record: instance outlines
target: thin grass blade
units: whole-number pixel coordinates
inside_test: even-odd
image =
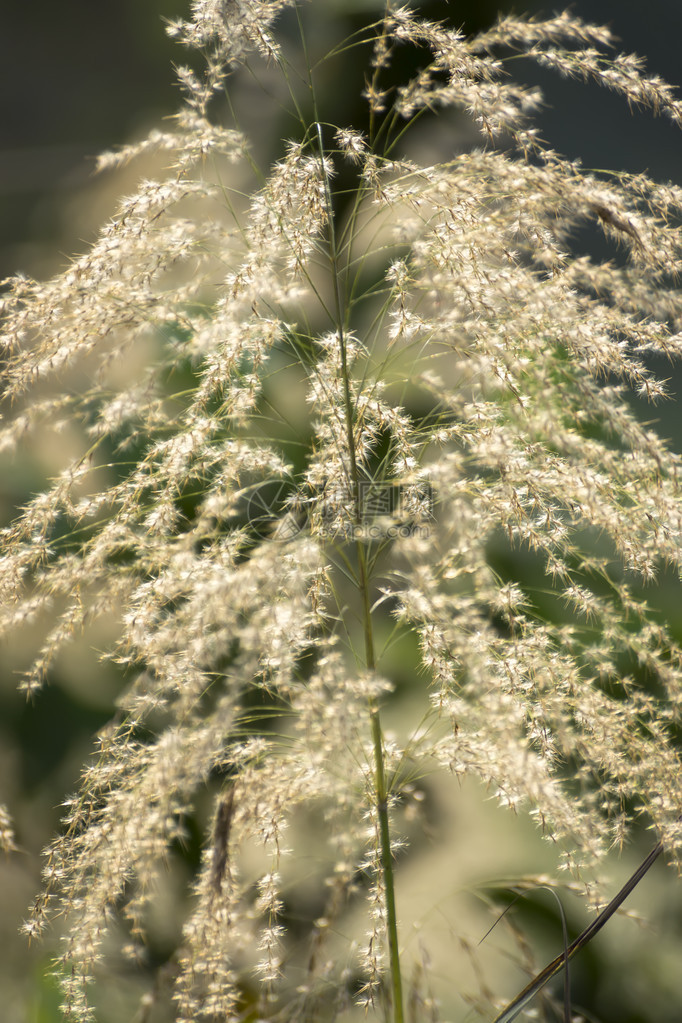
[[[634,889],[650,868],[661,853],[663,848],[662,844],[658,843],[611,901],[572,943],[545,967],[505,1008],[491,1023],[510,1023],[545,985],[565,967],[568,963],[604,926]]]

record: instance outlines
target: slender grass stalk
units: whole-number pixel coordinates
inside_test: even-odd
[[[609,903],[573,941],[522,989],[520,993],[494,1018],[493,1023],[511,1023],[525,1007],[546,984],[564,969],[568,970],[568,962],[583,949],[606,924],[639,883],[663,851],[663,844],[657,843],[636,870]]]
[[[403,1000],[392,850],[391,845],[387,782],[384,762],[383,737],[379,707],[375,699],[371,697],[369,705],[374,762],[376,808],[379,825],[380,858],[385,896],[387,933],[394,1023],[403,1023]],[[336,331],[341,355],[341,368],[345,408],[345,424],[348,452],[350,482],[353,496],[353,528],[359,534],[363,526],[359,474],[357,463],[354,427],[356,416],[352,393],[345,338],[341,279],[342,271],[339,265],[330,181],[324,169],[324,151],[321,124],[316,120],[316,131],[320,149],[329,214],[330,271],[332,275],[337,319]],[[357,582],[362,608],[362,620],[366,667],[369,672],[376,671],[376,661],[371,608],[370,580],[365,545],[358,534],[355,541],[358,570]]]
[[[358,587],[361,600],[366,669],[373,673],[376,669],[376,661],[372,622],[370,586],[365,545],[359,535],[362,525],[360,482],[356,453],[355,434],[356,413],[352,395],[346,343],[342,275],[336,238],[336,228],[331,185],[324,161],[325,149],[310,61],[308,57],[298,4],[296,10],[309,78],[309,87],[313,103],[315,126],[327,204],[330,262],[336,317],[336,332],[340,349],[350,481],[353,501],[353,525],[358,534],[355,543],[358,568]],[[387,784],[384,759],[383,736],[379,706],[374,698],[370,698],[369,707],[374,763],[376,809],[379,826],[380,857],[386,909],[386,922],[390,969],[393,1015],[394,1023],[403,1023],[403,999],[394,876],[391,842]]]
[[[403,1000],[392,850],[391,844],[388,799],[389,795],[386,778],[383,745],[383,736],[379,707],[375,699],[371,697],[369,705],[374,762],[376,806],[381,851],[380,858],[385,896],[393,1013],[394,1023],[403,1023]],[[353,525],[358,534],[363,526],[359,476],[356,453],[354,425],[356,419],[347,356],[341,293],[341,270],[338,259],[330,181],[323,169],[329,214],[330,268],[333,280],[337,317],[336,333],[341,351],[341,367],[344,395],[350,481],[353,495]],[[371,608],[370,580],[367,563],[365,544],[358,535],[355,542],[358,570],[358,588],[362,606],[362,617],[366,667],[369,672],[376,671],[376,661]],[[320,152],[324,154],[321,127],[318,120],[316,126]]]

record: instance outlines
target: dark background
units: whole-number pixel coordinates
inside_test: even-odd
[[[39,278],[58,271],[70,254],[83,252],[112,206],[99,178],[93,178],[94,157],[101,151],[140,138],[180,105],[171,64],[188,56],[166,36],[160,18],[187,14],[185,0],[63,0],[5,4],[0,34],[0,278],[19,271]],[[16,881],[25,904],[38,883],[37,853],[58,820],[57,806],[77,780],[78,765],[88,750],[92,734],[111,714],[106,685],[93,699],[60,683],[59,677],[30,707],[16,692],[13,676],[0,665],[0,798],[16,814],[23,857]],[[557,79],[529,65],[519,67],[520,75],[543,86],[549,105],[539,120],[543,136],[568,157],[580,157],[585,167],[648,171],[654,178],[682,183],[682,134],[667,121],[653,119],[650,112],[630,113],[625,102],[603,90]],[[571,5],[573,13],[589,21],[609,24],[622,40],[622,49],[646,56],[649,70],[676,85],[681,81],[682,4],[677,0],[582,0]],[[590,950],[576,980],[576,999],[591,1006],[603,1023],[674,1023],[682,1017],[682,1005],[664,997],[648,1017],[646,990],[637,1001],[618,1001],[618,976],[601,962],[599,949]],[[457,0],[419,4],[425,16],[446,19],[471,31],[484,27],[512,4]],[[10,1023],[55,1023],[54,997],[38,978],[5,1005]],[[339,20],[337,39],[343,38],[371,5],[358,0],[309,0],[308,7],[325,7],[325,17]],[[667,435],[680,445],[679,411],[673,406],[658,413]],[[14,934],[16,905],[0,893],[0,915]],[[7,963],[20,973],[24,945],[13,942]],[[556,6],[515,2],[514,9],[553,14]],[[344,117],[344,88],[333,97]],[[0,491],[13,492],[11,479],[0,483]],[[26,967],[41,975],[41,959]]]
[[[75,207],[92,183],[93,157],[103,150],[143,136],[149,127],[176,110],[179,101],[170,62],[187,60],[187,54],[165,34],[160,17],[179,17],[187,11],[185,0],[122,0],[106,3],[89,0],[36,0],[29,4],[4,4],[0,37],[0,278],[20,270],[38,276],[54,271],[70,253],[82,250],[95,226],[81,224]],[[667,122],[652,120],[650,113],[630,115],[622,99],[527,69],[545,88],[551,107],[540,123],[557,149],[570,156],[581,156],[586,166],[648,170],[659,179],[680,180],[681,135]],[[622,40],[622,48],[646,56],[650,70],[677,85],[681,79],[682,4],[675,0],[578,0],[570,9],[587,21],[610,24]],[[513,4],[494,0],[457,0],[425,3],[419,5],[426,16],[446,19],[471,31],[490,23],[498,10],[511,9]],[[370,5],[359,0],[311,0],[303,7],[325,9],[325,15],[352,24]],[[514,9],[553,14],[556,4],[514,3]]]

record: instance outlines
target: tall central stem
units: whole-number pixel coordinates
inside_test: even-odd
[[[328,210],[330,259],[334,293],[335,316],[339,341],[344,392],[345,422],[353,522],[356,534],[355,543],[358,568],[358,586],[361,598],[366,668],[372,673],[376,669],[367,551],[360,537],[362,522],[362,509],[355,437],[355,408],[352,396],[348,363],[343,298],[330,183],[324,164],[324,146],[320,122],[316,119],[316,131]],[[379,707],[373,695],[369,700],[369,709],[373,750],[375,798],[379,830],[380,858],[384,889],[394,1023],[403,1023],[404,1016],[392,851],[391,847],[388,798],[389,794],[386,776],[383,737]]]

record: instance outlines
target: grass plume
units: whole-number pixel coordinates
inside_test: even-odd
[[[37,619],[51,622],[23,684],[30,695],[46,682],[62,648],[102,616],[118,622],[117,640],[107,654],[121,668],[122,693],[46,858],[46,883],[25,930],[37,936],[57,913],[69,921],[59,962],[65,1018],[82,1023],[92,1018],[91,990],[105,956],[147,961],[152,912],[165,867],[198,825],[205,835],[180,938],[166,964],[176,1020],[327,1020],[365,1012],[400,1023],[408,1017],[399,880],[412,855],[404,809],[417,780],[435,774],[478,778],[502,805],[531,815],[572,876],[589,886],[595,869],[643,818],[678,871],[682,847],[679,734],[682,649],[643,589],[682,564],[679,456],[631,410],[630,392],[655,403],[667,394],[655,360],[680,356],[680,189],[639,175],[585,170],[548,147],[531,123],[542,95],[509,76],[518,54],[572,78],[592,80],[680,126],[682,103],[634,57],[615,53],[609,31],[566,14],[545,20],[508,18],[473,37],[394,5],[344,44],[367,63],[362,124],[331,125],[317,91],[324,64],[311,45],[315,11],[284,0],[194,0],[191,16],[167,30],[204,62],[176,68],[184,100],[172,124],[100,161],[104,169],[163,152],[168,158],[165,174],[140,180],[91,248],[49,282],[14,278],[3,296],[4,410],[0,446],[19,449],[56,430],[69,436],[64,462],[2,532],[0,628],[7,633]],[[247,136],[240,81],[259,77],[293,125],[271,165],[261,168]],[[405,639],[418,653],[410,672],[429,726],[404,735],[386,727],[397,687],[385,668],[391,643]],[[453,126],[456,116],[478,131],[478,143],[438,163],[421,163],[413,134],[425,124]],[[583,229],[604,235],[610,259],[580,253],[576,238]],[[426,975],[417,994],[434,1020],[441,1018]],[[499,990],[478,1004],[490,1019],[505,1001]],[[320,856],[307,858],[305,821],[312,821]]]

